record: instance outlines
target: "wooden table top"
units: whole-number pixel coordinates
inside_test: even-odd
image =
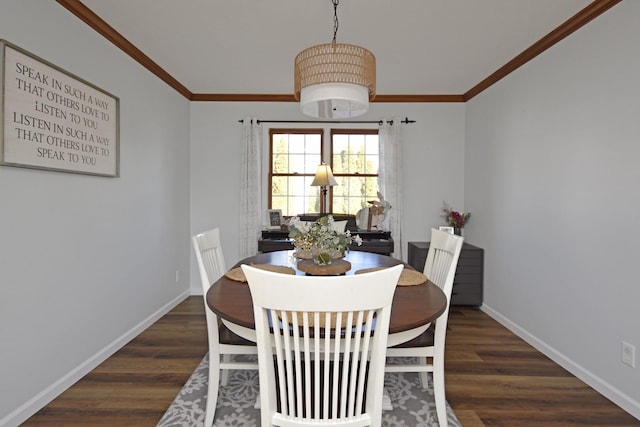
[[[443,292],[434,284],[429,281],[423,284],[412,286],[397,286],[393,300],[390,324],[390,334],[407,331],[430,323],[445,311],[447,301]],[[232,280],[223,275],[220,279],[213,284],[207,292],[206,299],[208,305],[216,315],[232,323],[251,329],[255,328],[251,295],[247,283]],[[388,267],[402,263],[401,260],[378,254],[360,251],[349,251],[344,259],[350,262],[352,267],[346,274],[353,274],[357,271],[365,268]],[[287,266],[294,268],[297,274],[306,274],[296,269],[296,259],[292,255],[293,251],[279,251],[259,254],[240,261],[234,267],[238,267],[243,264],[267,264]],[[413,268],[405,264],[405,268]]]

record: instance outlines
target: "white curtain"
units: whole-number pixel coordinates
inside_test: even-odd
[[[403,210],[402,147],[402,123],[400,118],[394,118],[391,120],[384,120],[379,131],[380,153],[380,161],[378,182],[381,193],[386,201],[392,205],[388,216],[385,220],[388,224],[388,228],[394,241],[394,257],[406,261],[405,256],[405,242],[402,234]]]
[[[260,153],[262,134],[262,128],[255,117],[245,117],[243,123],[242,157],[240,186],[240,243],[239,252],[242,259],[256,254],[258,250],[257,246],[260,231],[262,227],[261,214],[263,213],[261,191],[261,158]]]

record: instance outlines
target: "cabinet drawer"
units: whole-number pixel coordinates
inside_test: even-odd
[[[470,284],[460,283],[454,282],[454,284],[452,292],[455,293],[461,294],[470,293],[477,293],[482,290],[482,284],[480,283],[468,283]]]
[[[477,272],[456,273],[454,280],[454,284],[473,284],[482,286],[482,278],[481,271]]]
[[[482,268],[483,264],[483,257],[478,255],[471,256],[467,256],[463,257],[461,253],[461,255],[459,258],[459,267],[460,265],[460,261],[462,261],[464,266],[467,267],[477,267]]]

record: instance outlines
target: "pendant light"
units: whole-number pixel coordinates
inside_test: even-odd
[[[300,52],[296,57],[294,63],[294,76],[295,98],[299,100],[301,109],[304,114],[317,118],[330,119],[339,119],[355,117],[367,113],[369,106],[369,101],[375,97],[376,73],[375,57],[370,51],[362,47],[354,45],[337,43],[338,20],[337,13],[338,0],[332,0],[334,8],[334,31],[332,43],[312,46]]]

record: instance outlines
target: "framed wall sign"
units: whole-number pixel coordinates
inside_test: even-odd
[[[3,165],[115,177],[119,176],[119,98],[4,40],[0,40],[0,164]]]

